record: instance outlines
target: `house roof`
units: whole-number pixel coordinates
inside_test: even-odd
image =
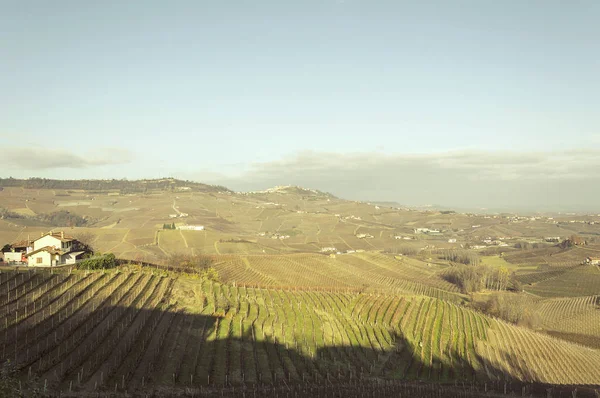
[[[33,245],[33,241],[31,240],[24,240],[16,242],[15,242],[10,245],[14,248],[23,247],[28,247]]]
[[[32,255],[36,254],[40,252],[45,251],[51,254],[57,254],[61,255],[66,253],[62,251],[51,246],[46,246],[39,249],[26,254],[25,253],[25,257],[28,257]]]
[[[39,238],[36,239],[36,241],[44,237],[51,236],[63,242],[75,241],[76,239],[72,237],[65,235],[61,232],[50,232],[45,234]]]

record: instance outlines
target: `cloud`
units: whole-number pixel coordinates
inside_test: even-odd
[[[102,148],[82,154],[59,148],[52,148],[37,146],[30,147],[11,147],[3,151],[0,157],[0,168],[5,169],[34,170],[45,170],[66,168],[73,169],[77,169],[112,165],[125,164],[131,162],[132,154],[128,150],[117,148]]]
[[[600,193],[600,178],[595,171],[600,170],[600,150],[583,149],[558,152],[522,152],[512,151],[498,152],[462,151],[425,154],[387,154],[379,152],[371,152],[343,154],[327,152],[300,152],[286,158],[274,161],[253,163],[239,174],[219,177],[211,181],[242,191],[261,189],[276,185],[291,184],[324,190],[348,199],[373,200],[391,200],[406,204],[437,204],[467,208],[478,207],[522,207],[546,209],[595,207]]]

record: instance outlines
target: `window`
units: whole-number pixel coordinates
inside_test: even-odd
[[[41,264],[43,260],[43,258],[41,257],[37,257],[36,259],[36,263],[39,264]]]

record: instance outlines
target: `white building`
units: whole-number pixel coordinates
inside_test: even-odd
[[[44,234],[39,238],[33,241],[33,249],[25,255],[29,266],[55,266],[75,263],[78,257],[84,254],[86,250],[81,250],[79,241],[71,237],[65,236],[64,232],[51,232]]]
[[[600,265],[600,258],[598,257],[587,257],[585,261],[586,264],[596,265]]]
[[[358,233],[360,234],[356,234],[355,236],[360,239],[369,239],[373,238],[373,235],[366,233]]]
[[[180,230],[188,230],[197,231],[201,231],[205,229],[205,227],[200,225],[186,225],[182,226],[178,226],[177,229]]]
[[[337,249],[334,247],[324,247],[319,251],[324,252],[337,252]]]
[[[414,233],[419,234],[439,234],[441,231],[437,229],[421,228],[415,228],[414,231]]]

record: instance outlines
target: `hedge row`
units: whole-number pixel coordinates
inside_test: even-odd
[[[109,253],[104,255],[87,259],[82,261],[78,263],[77,267],[80,269],[94,270],[101,269],[108,269],[116,267],[118,263],[113,253]]]

